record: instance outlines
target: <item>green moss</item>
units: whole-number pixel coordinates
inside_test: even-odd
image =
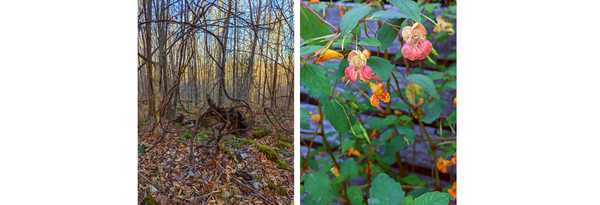
[[[275,146],[284,148],[284,147],[286,148],[293,149],[293,146],[280,142],[278,142]]]
[[[229,144],[237,149],[241,149],[243,147],[240,145],[235,143],[231,143]]]
[[[257,143],[251,140],[243,139],[245,140],[241,143],[244,144],[248,144],[257,145]]]
[[[220,147],[220,149],[224,151],[225,154],[230,154],[230,152],[229,148],[225,147]]]
[[[268,188],[271,190],[275,189],[276,188],[270,181],[267,187]]]
[[[286,190],[282,187],[279,185],[278,184],[276,191],[279,195],[283,196],[287,196],[288,195]]]
[[[255,138],[261,138],[265,136],[270,134],[271,132],[271,130],[265,129],[260,129],[262,130],[255,131],[252,136]]]
[[[278,149],[273,149],[274,151],[282,153],[284,152],[284,150]]]
[[[262,183],[262,178],[258,176],[254,176],[253,174],[254,179],[260,183]]]
[[[142,204],[153,205],[157,205],[157,203],[154,198],[150,195],[147,195],[144,199],[142,203]]]
[[[259,151],[265,153],[265,154],[267,158],[268,159],[274,162],[278,161],[277,160],[277,156],[276,152],[272,149],[266,146],[259,144],[254,145],[257,146],[259,149]]]
[[[241,163],[243,161],[243,157],[242,159],[241,155],[238,154],[234,156],[236,157],[238,163]]]
[[[278,158],[276,162],[281,168],[289,171],[292,171],[288,164],[287,165],[286,161],[280,158]]]
[[[283,136],[279,136],[279,140],[285,142],[293,143],[293,139],[288,138]]]

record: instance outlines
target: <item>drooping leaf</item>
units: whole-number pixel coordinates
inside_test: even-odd
[[[404,14],[413,20],[419,22],[421,21],[421,11],[418,6],[417,3],[411,0],[388,0],[394,7],[398,8],[401,13]]]
[[[370,46],[380,46],[381,44],[378,39],[374,38],[370,38],[368,39],[364,39],[359,41],[358,43],[359,45]]]
[[[430,95],[435,99],[439,99],[439,96],[435,88],[435,85],[431,79],[421,74],[412,74],[406,78],[409,81],[418,85],[424,89],[426,93]]]
[[[374,56],[371,56],[367,61],[367,65],[371,68],[373,72],[379,76],[383,81],[387,81],[387,79],[391,76],[391,72],[395,67],[387,60],[386,59]]]
[[[324,110],[326,118],[330,123],[337,131],[342,133],[342,135],[345,135],[350,129],[349,119],[353,122],[354,122],[353,117],[348,114],[348,118],[343,106],[342,108],[338,103],[333,100],[330,100],[326,102],[324,106]],[[349,110],[347,106],[346,108]],[[353,131],[357,132],[357,130]]]
[[[302,82],[312,89],[328,96],[331,94],[331,89],[329,86],[329,81],[326,76],[326,72],[324,68],[320,66],[312,64],[307,64],[301,67],[300,75]]]
[[[369,18],[378,19],[389,19],[396,18],[398,19],[403,18],[407,18],[409,17],[399,12],[390,11],[386,11],[380,10],[382,11],[378,11],[371,14]]]
[[[309,112],[304,108],[302,108],[300,109],[301,119],[301,128],[304,129],[310,129],[310,127],[306,119],[307,119],[311,117]]]
[[[449,199],[455,200],[453,198],[453,197],[446,193],[442,193],[437,191],[433,192],[429,192],[424,194],[420,196],[414,200],[413,205],[446,205],[449,203]]]
[[[306,40],[331,34],[330,28],[309,10],[309,9],[301,7],[300,18],[300,27],[301,35],[302,39]]]
[[[351,185],[353,186],[348,187],[347,192],[348,197],[352,205],[362,205],[363,199],[363,193],[359,187],[355,185]]]
[[[345,13],[340,22],[341,34],[343,36],[345,35],[356,27],[361,19],[367,15],[371,10],[372,8],[368,6],[364,6],[356,7]]]
[[[426,103],[424,106],[424,117],[420,120],[423,122],[429,124],[439,118],[442,111],[444,105],[444,101],[442,100],[434,100],[434,101],[430,103]]]
[[[396,29],[388,24],[382,23],[381,29],[377,32],[377,38],[381,43],[380,50],[384,50],[386,49],[393,44],[394,41],[397,37],[397,35],[401,29],[397,28]],[[405,19],[392,19],[386,22],[393,25],[401,25],[403,20]],[[395,30],[398,29],[400,30]]]
[[[417,96],[424,93],[424,89],[420,86],[414,83],[409,83],[406,88],[405,91],[406,97],[411,106],[415,104],[415,99],[417,99]],[[424,102],[425,99],[421,98],[417,100],[416,104],[417,106],[421,106]]]
[[[369,205],[380,204],[400,204],[403,199],[405,194],[401,187],[400,183],[399,183],[392,179],[385,173],[381,173],[376,177],[372,183],[369,191],[370,197],[368,200]]]

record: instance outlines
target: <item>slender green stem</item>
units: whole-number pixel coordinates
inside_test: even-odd
[[[432,150],[433,156],[433,167],[435,171],[436,185],[436,190],[441,190],[441,187],[439,179],[439,175],[438,171],[436,167],[436,163],[437,157],[436,148],[433,143],[433,142],[429,136],[428,133],[425,128],[423,123],[420,121],[419,120],[419,124],[426,136]]]

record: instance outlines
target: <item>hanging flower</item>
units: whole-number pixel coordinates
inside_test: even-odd
[[[457,197],[457,184],[455,181],[452,186],[452,188],[447,190],[448,191],[448,195],[449,193],[456,201]]]
[[[417,22],[412,26],[407,26],[402,29],[402,37],[406,42],[402,48],[401,52],[403,56],[412,61],[425,59],[431,51],[432,45],[430,41],[426,39],[426,32],[425,27],[421,24]]]
[[[319,0],[309,0],[309,4],[318,4],[319,2]]]
[[[456,165],[457,163],[456,153],[455,153],[453,158],[450,160],[452,164],[452,165]]]
[[[447,173],[447,171],[446,167],[451,165],[451,161],[450,160],[446,160],[440,157],[438,158],[438,162],[436,163],[437,169],[441,171],[443,173]]]
[[[330,169],[330,170],[333,174],[334,176],[339,177],[340,175],[339,171],[335,166]]]
[[[340,10],[339,13],[341,19],[345,13],[344,9],[346,8],[341,4],[338,4],[338,6]]]
[[[317,122],[322,120],[320,116],[320,114],[314,114],[311,112],[308,113],[311,115],[312,123],[314,125],[316,125],[316,121]],[[325,117],[324,115],[323,118]]]
[[[367,58],[364,53],[357,50],[352,50],[348,56],[349,65],[345,70],[345,77],[351,81],[356,82],[358,75],[361,80],[365,82],[369,81],[372,75],[372,71],[370,67],[366,65]]]
[[[376,129],[374,129],[369,136],[370,139],[373,139],[375,137],[379,137],[380,136]]]
[[[453,24],[451,23],[449,23],[442,19],[442,16],[437,16],[436,20],[438,25],[440,28],[437,27],[437,26],[433,28],[433,32],[438,33],[444,31],[450,32],[447,34],[450,35],[454,35]]]
[[[373,94],[370,99],[372,106],[376,107],[379,105],[379,101],[381,100],[387,103],[388,102],[390,101],[390,97],[389,93],[385,92],[385,85],[381,84],[376,84],[369,82]]]
[[[454,100],[454,104],[456,107],[457,103],[457,98],[455,96]]]
[[[315,64],[318,64],[328,60],[335,59],[340,59],[340,60],[344,58],[344,56],[340,53],[336,51],[331,49],[327,49],[315,62]],[[321,50],[319,50],[314,53],[320,54],[321,52]]]
[[[347,156],[351,156],[360,157],[361,155],[361,153],[352,146],[348,149],[348,151],[349,153],[345,155]]]

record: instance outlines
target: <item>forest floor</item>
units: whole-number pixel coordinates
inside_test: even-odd
[[[158,204],[293,204],[294,192],[293,163],[293,134],[280,129],[280,125],[273,125],[267,118],[260,104],[250,104],[256,118],[254,126],[242,136],[227,135],[222,137],[219,143],[219,151],[212,143],[206,144],[213,134],[210,128],[206,129],[199,126],[194,142],[194,152],[195,167],[190,166],[190,150],[191,134],[195,128],[192,123],[197,117],[178,108],[178,113],[184,113],[185,117],[182,125],[172,123],[165,125],[168,130],[182,130],[181,132],[164,134],[164,140],[160,141],[161,132],[148,132],[152,125],[144,117],[148,106],[144,104],[138,104],[138,198],[139,204],[144,204],[153,200]],[[283,108],[281,112],[277,112],[278,120],[279,124],[289,131],[293,131],[293,109]],[[239,109],[248,121],[252,116],[243,109]],[[197,114],[199,110],[188,110],[189,112]],[[201,147],[201,145],[214,147]],[[258,131],[265,129],[270,131]],[[223,133],[227,132],[226,128]]]

